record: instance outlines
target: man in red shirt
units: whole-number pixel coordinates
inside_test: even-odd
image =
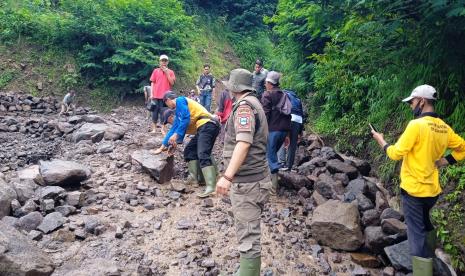
[[[174,72],[168,68],[169,59],[167,55],[161,55],[159,59],[159,67],[153,70],[152,74],[150,78],[151,84],[151,100],[154,107],[152,114],[152,132],[155,134],[158,120],[160,117],[160,127],[161,125],[162,115],[161,113],[164,106],[163,98],[166,92],[171,90],[171,88],[175,81],[176,80]]]

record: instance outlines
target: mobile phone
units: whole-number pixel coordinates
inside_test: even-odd
[[[378,132],[378,131],[370,122],[369,124],[370,128],[376,132]]]

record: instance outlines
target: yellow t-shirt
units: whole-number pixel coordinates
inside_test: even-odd
[[[190,113],[190,121],[189,125],[186,130],[186,134],[195,134],[197,133],[197,129],[206,123],[210,121],[210,118],[212,118],[212,114],[208,112],[206,108],[204,107],[199,103],[193,100],[186,97],[186,98],[188,105],[188,109]]]
[[[465,141],[452,130],[444,121],[436,117],[433,112],[431,116],[427,115],[410,121],[407,127],[395,145],[388,146],[385,151],[389,157],[394,160],[399,160],[403,159],[401,170],[401,182],[400,187],[406,191],[409,195],[417,197],[434,197],[441,193],[442,190],[439,184],[439,174],[438,169],[434,163],[443,156],[447,148],[453,149],[452,155],[456,161],[465,159]]]

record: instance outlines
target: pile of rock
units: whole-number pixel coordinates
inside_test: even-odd
[[[57,112],[60,108],[60,104],[56,98],[52,97],[45,97],[41,98],[23,94],[10,92],[11,93],[0,93],[0,112],[26,112],[30,111],[35,113],[39,113],[48,114]]]
[[[368,162],[339,154],[331,148],[323,146],[315,136],[311,136],[299,147],[297,159],[298,164],[297,173],[291,172],[280,172],[280,186],[292,188],[298,191],[299,201],[304,207],[304,211],[308,214],[313,214],[310,224],[312,235],[320,244],[339,250],[369,252],[377,256],[371,256],[364,254],[354,254],[353,260],[367,266],[379,266],[382,262],[389,265],[390,254],[385,254],[384,249],[392,245],[398,244],[406,240],[406,225],[403,221],[403,215],[389,206],[390,194],[375,178],[368,177],[371,168]],[[409,266],[402,266],[391,259],[397,269],[409,270]],[[366,261],[367,257],[370,261]]]
[[[31,239],[36,240],[40,240],[43,234],[48,234],[62,227],[67,221],[66,217],[76,212],[84,203],[84,194],[80,191],[68,191],[64,188],[79,187],[81,183],[89,178],[91,173],[87,167],[72,161],[56,160],[51,161],[44,161],[37,165],[18,171],[17,176],[13,178],[7,183],[5,179],[0,179],[0,216],[3,222],[7,223],[28,234]]]

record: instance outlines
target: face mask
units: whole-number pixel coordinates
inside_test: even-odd
[[[420,100],[416,105],[414,109],[413,110],[413,114],[414,118],[418,118],[421,115],[423,107],[420,107]]]

